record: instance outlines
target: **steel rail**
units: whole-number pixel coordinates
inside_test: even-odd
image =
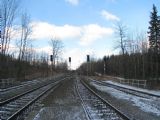
[[[82,106],[86,115],[87,119],[88,120],[92,119],[91,118],[90,114],[89,114],[87,109],[86,109],[84,101],[80,94],[79,90],[78,89],[78,81],[76,79],[76,90],[78,94],[78,96],[79,96],[82,103]]]
[[[23,93],[12,97],[1,102],[0,101],[0,106],[1,106],[10,102],[23,96],[24,95],[25,95],[34,91],[40,88],[49,84],[51,83],[46,83],[48,84],[41,85],[38,87],[28,91],[24,92]]]
[[[38,89],[49,84],[53,82],[53,81],[49,81],[51,80],[47,81],[48,82],[44,84],[39,86],[39,87],[34,88],[30,90],[28,90],[20,94],[14,96],[5,100],[1,101],[0,102],[0,106],[1,106],[8,103],[21,97],[24,95],[25,95]],[[63,80],[67,78],[68,77],[64,78]],[[43,83],[42,81],[41,84]],[[54,81],[54,82],[55,82],[56,81]]]
[[[122,117],[122,119],[126,120],[130,120],[130,118],[116,108],[112,105],[106,100],[99,95],[92,89],[88,86],[90,85],[88,85],[83,81],[81,79],[81,82],[87,89],[101,100],[107,105],[111,107],[116,113]]]
[[[30,100],[26,103],[25,104],[25,105],[20,107],[19,105],[19,107],[21,108],[16,110],[15,108],[15,112],[11,114],[11,115],[7,117],[8,118],[4,120],[13,120],[17,118],[17,116],[18,116],[30,106],[32,105],[30,104],[32,104],[36,101],[47,92],[52,89],[53,89],[53,87],[57,88],[59,85],[57,84],[61,84],[61,82],[65,80],[65,79],[69,77],[66,77],[62,79],[57,81],[53,81],[46,84],[35,89],[30,91],[23,95],[17,97],[13,99],[11,99],[4,104],[0,106],[1,107],[2,107],[13,101],[17,100],[25,95],[27,95],[29,93],[30,93],[33,94],[31,93],[39,89],[46,87],[50,85],[51,85],[53,86],[48,88],[48,89],[41,93],[39,94],[38,92],[39,95],[30,101]],[[31,94],[28,95],[29,96]],[[23,101],[22,102],[23,104]]]
[[[150,96],[160,98],[160,95],[149,93],[144,91],[136,90],[133,89],[120,86],[109,83],[97,81],[92,79],[89,79],[92,81],[98,83],[102,85],[108,85],[106,86],[112,87],[121,91],[131,94],[139,96],[141,95],[139,95],[125,91],[126,90],[127,90],[139,93]],[[120,88],[124,90],[117,89]]]
[[[23,82],[18,85],[7,88],[3,89],[0,89],[0,91],[1,93],[6,92],[11,90],[20,88],[26,86],[24,85],[29,85],[35,83],[35,84],[38,83],[42,83],[46,81],[40,80],[41,81],[37,80],[42,78],[38,78],[27,82]],[[59,77],[61,76],[56,76],[52,79],[54,79],[58,77]],[[51,79],[51,78],[50,77],[50,79]]]
[[[37,81],[33,80],[31,81],[29,81],[25,83],[22,83],[18,85],[10,87],[5,89],[1,89],[0,92],[7,92],[11,90],[20,88],[26,85],[30,85],[34,83],[36,84],[37,83],[41,81]]]
[[[25,106],[20,109],[15,113],[6,120],[14,120],[20,115],[28,108],[30,107],[28,106],[30,106],[43,96],[43,95],[49,91],[54,88],[55,89],[59,87],[60,85],[60,83],[61,81],[57,83],[51,83],[54,84],[51,88],[49,88],[38,96],[34,99],[26,104]]]

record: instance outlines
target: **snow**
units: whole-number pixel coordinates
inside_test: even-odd
[[[40,110],[38,114],[37,114],[33,120],[39,120],[40,118],[40,113],[45,109],[43,108],[41,109]]]
[[[129,100],[127,101],[132,101],[132,103],[133,105],[138,107],[142,110],[146,112],[148,112],[156,114],[158,116],[160,116],[160,107],[155,104],[158,100],[157,101],[158,97],[157,99],[153,98],[147,99],[149,98],[143,98],[128,94],[127,94],[123,92],[110,87],[107,87],[103,85],[96,84],[95,82],[91,82],[90,84],[96,88],[101,91],[106,92],[118,99]]]
[[[122,84],[111,81],[104,81],[104,82],[115,85],[122,87],[127,88],[134,90],[136,90],[142,92],[148,93],[159,96],[160,98],[160,90],[149,90],[135,87],[127,85],[122,85]]]
[[[33,120],[83,120],[85,119],[85,115],[83,113],[83,108],[82,110],[79,106],[69,105],[59,105],[57,104],[53,107],[46,107],[42,108],[39,112],[34,118]]]

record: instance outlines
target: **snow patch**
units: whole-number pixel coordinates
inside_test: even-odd
[[[41,108],[39,112],[35,117],[33,120],[39,120],[40,119],[40,115],[44,109],[45,108]]]
[[[106,92],[115,97],[115,98],[122,99],[130,101],[134,102],[133,103],[133,105],[138,107],[142,110],[146,112],[150,112],[156,114],[158,116],[160,116],[160,108],[156,108],[159,106],[156,106],[155,102],[156,102],[153,98],[147,99],[148,98],[143,98],[128,94],[125,93],[121,91],[117,90],[113,88],[102,85],[99,85],[94,82],[89,83],[97,89],[101,91]]]
[[[111,81],[104,81],[104,82],[118,86],[131,89],[134,90],[141,91],[139,92],[144,92],[156,95],[160,96],[160,90],[149,90],[135,87],[127,85],[122,85],[122,84]]]
[[[84,120],[86,116],[85,115],[83,112],[84,112],[81,106],[77,105],[65,105],[67,104],[63,105],[55,104],[54,107],[46,107],[42,108],[39,112],[34,118],[33,120]]]

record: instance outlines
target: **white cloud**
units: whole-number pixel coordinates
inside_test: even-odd
[[[32,25],[33,26],[31,38],[34,39],[38,39],[51,38],[54,34],[53,27],[49,24],[45,22],[33,22]]]
[[[90,25],[83,26],[82,29],[83,33],[82,31],[83,34],[80,39],[80,44],[85,46],[88,45],[89,45],[93,42],[97,40],[108,36],[112,34],[113,32],[114,31],[110,28],[108,28],[102,27],[96,24],[88,24]]]
[[[33,32],[31,36],[31,38],[36,39],[49,39],[53,37],[54,37],[58,38],[62,40],[71,39],[76,39],[79,43],[81,45],[86,46],[91,44],[97,40],[108,37],[109,36],[113,34],[113,29],[109,28],[103,27],[97,24],[91,24],[80,26],[75,26],[66,24],[66,25],[61,26],[57,26],[53,24],[51,24],[44,22],[34,22],[32,23],[34,27],[33,28]]]
[[[49,39],[53,37],[56,37],[60,39],[74,38],[78,36],[80,36],[80,32],[79,27],[71,26],[70,25],[58,26],[44,22],[34,22],[32,23],[34,27],[33,28],[32,38],[35,39],[47,39],[45,38]]]
[[[106,20],[113,21],[120,21],[120,18],[115,15],[114,15],[109,12],[105,10],[103,10],[102,9],[101,14]]]
[[[79,0],[64,0],[67,2],[73,5],[78,5],[79,4]]]
[[[81,36],[81,28],[77,26],[65,25],[63,26],[52,26],[54,27],[55,35],[61,38],[61,39],[72,38],[76,38],[80,36]]]

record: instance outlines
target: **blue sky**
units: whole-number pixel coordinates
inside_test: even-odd
[[[33,42],[36,47],[42,48],[47,51],[49,47],[48,42],[51,37],[56,37],[62,40],[65,46],[64,51],[63,58],[67,60],[69,56],[72,57],[72,68],[76,68],[80,63],[86,60],[86,53],[98,58],[105,55],[112,54],[116,52],[113,48],[115,47],[116,40],[114,32],[114,24],[118,22],[124,23],[130,31],[138,29],[144,31],[148,31],[148,25],[150,12],[154,3],[157,7],[157,8],[160,13],[160,0],[23,0],[23,5],[24,7],[30,15],[35,28],[33,30],[33,36],[36,40]]]

